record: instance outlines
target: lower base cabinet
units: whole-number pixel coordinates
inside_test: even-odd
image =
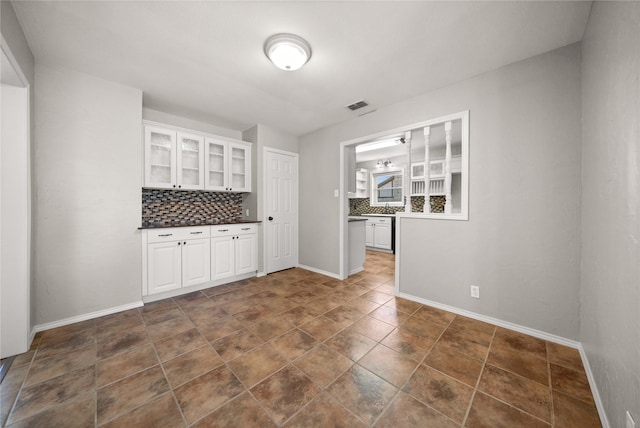
[[[230,225],[222,227],[212,227],[211,236],[211,250],[212,281],[227,278],[252,272],[257,270],[257,231],[255,223],[250,225]]]
[[[393,237],[392,228],[393,220],[391,217],[365,216],[363,217],[367,218],[365,228],[365,245],[368,247],[386,250],[393,250],[393,243],[392,241]]]
[[[237,224],[232,225],[173,228],[144,230],[143,259],[145,263],[146,280],[143,286],[143,295],[152,295],[199,285],[216,285],[234,280],[236,276],[257,272],[257,224]]]

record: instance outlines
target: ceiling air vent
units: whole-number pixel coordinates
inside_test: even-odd
[[[354,111],[367,106],[369,105],[366,101],[362,100],[361,100],[347,106],[345,107],[353,111]]]

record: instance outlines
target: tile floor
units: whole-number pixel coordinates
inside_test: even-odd
[[[399,298],[394,298],[393,255],[368,252],[365,271],[343,282],[298,268],[148,304],[144,307],[43,332],[37,335],[30,352],[18,356],[0,387],[2,424],[11,427],[177,427],[181,426],[218,427],[428,427],[599,427],[600,423],[578,351]]]

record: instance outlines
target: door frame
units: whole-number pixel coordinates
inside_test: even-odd
[[[295,181],[296,179],[295,188],[296,198],[298,206],[296,206],[297,216],[295,225],[298,239],[299,239],[299,154],[298,153],[267,147],[263,147],[262,174],[262,188],[260,194],[264,195],[260,199],[258,203],[260,211],[258,218],[262,218],[262,245],[258,247],[261,249],[262,253],[259,258],[262,262],[262,271],[264,275],[268,274],[268,261],[267,257],[268,245],[268,234],[266,230],[268,220],[267,211],[268,206],[267,195],[267,173],[268,169],[267,160],[267,153],[269,152],[293,157],[295,162],[296,174]],[[294,266],[299,267],[299,244],[298,242],[295,258]]]
[[[26,169],[20,172],[20,176],[16,177],[16,186],[25,187],[26,195],[19,197],[17,209],[21,209],[25,216],[25,222],[17,226],[19,233],[25,233],[21,239],[24,251],[20,257],[20,268],[25,270],[17,273],[24,281],[25,290],[19,290],[26,307],[15,307],[16,312],[24,314],[26,324],[23,331],[24,337],[19,339],[25,344],[23,352],[27,351],[36,332],[32,329],[31,299],[32,227],[31,152],[31,86],[19,63],[13,54],[3,35],[0,41],[1,55],[15,73],[11,86],[16,86],[24,90],[20,97],[24,99],[24,130],[18,131],[22,135],[18,138],[24,146],[19,148],[24,157],[21,161],[25,163]],[[4,238],[3,237],[6,233],[2,226],[1,209],[0,212],[0,243]],[[0,273],[7,267],[3,265],[5,261],[0,248]],[[0,208],[3,199],[0,194]],[[0,291],[2,286],[2,280],[0,276]]]

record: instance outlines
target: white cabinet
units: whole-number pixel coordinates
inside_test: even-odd
[[[254,224],[242,224],[240,225],[229,225],[213,226],[211,232],[211,260],[212,280],[218,280],[257,271],[257,226]]]
[[[365,229],[365,242],[367,247],[392,251],[393,249],[393,220],[391,217],[365,216],[363,217],[367,218]]]
[[[144,122],[144,187],[151,188],[245,192],[251,192],[251,143],[206,134],[151,122]]]
[[[227,141],[219,139],[207,138],[205,141],[205,189],[216,191],[251,192],[251,145],[246,143]]]
[[[155,294],[180,288],[210,282],[210,226],[196,227],[157,229],[147,232],[147,294]]]
[[[355,192],[350,194],[349,193],[349,198],[366,198],[370,196],[368,192],[369,174],[369,170],[362,168],[360,168],[355,170]]]
[[[167,242],[149,244],[148,251],[148,270],[149,294],[153,294],[176,289],[181,287],[181,241]]]
[[[186,189],[204,189],[204,137],[197,135],[145,124],[144,130],[145,160],[145,177],[144,186],[153,188]]]

